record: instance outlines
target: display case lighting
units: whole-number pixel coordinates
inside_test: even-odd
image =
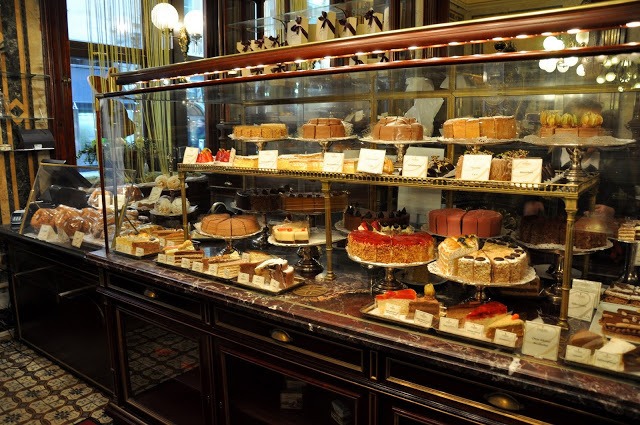
[[[640,27],[640,21],[634,21],[626,23],[626,27],[631,28]]]

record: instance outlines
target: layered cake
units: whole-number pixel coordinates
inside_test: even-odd
[[[233,127],[233,133],[234,137],[242,139],[264,138],[265,139],[282,138],[287,137],[288,133],[286,125],[281,123],[264,123],[259,125],[239,125]]]
[[[518,337],[522,337],[524,334],[524,322],[518,314],[507,314],[507,315],[496,320],[492,321],[485,326],[485,336],[490,339],[494,339],[496,331],[499,330],[516,334]]]
[[[349,232],[347,246],[349,254],[358,258],[364,261],[387,264],[392,263],[410,263],[431,261],[434,257],[434,240],[428,233],[422,232],[389,235],[373,230],[359,230]]]
[[[617,239],[625,241],[631,241],[640,240],[640,221],[636,220],[628,220],[621,223],[617,231]]]
[[[368,209],[350,205],[344,210],[343,217],[343,225],[348,231],[355,230],[360,226],[362,222],[371,223],[375,220],[384,226],[403,225],[408,225],[410,220],[410,215],[405,208],[397,211],[381,211],[375,212]]]
[[[562,217],[546,217],[534,215],[522,217],[519,229],[519,240],[533,245],[552,244],[564,245],[566,233],[566,219]],[[607,237],[613,235],[612,224],[608,219],[597,217],[581,217],[575,222],[574,229],[574,247],[581,249],[591,249],[607,245]]]
[[[246,156],[236,155],[233,163],[233,167],[238,168],[258,168],[258,155],[254,155]]]
[[[615,311],[617,312],[605,311],[602,312],[602,316],[599,322],[602,327],[602,331],[605,336],[612,337],[619,337],[636,343],[640,343],[640,312],[633,310],[620,308]]]
[[[317,118],[313,119],[310,119],[307,123],[303,124],[300,133],[302,138],[309,139],[327,139],[331,138],[344,137],[346,136],[345,127],[341,120],[336,118]]]
[[[291,192],[280,194],[281,200],[282,210],[289,211],[311,213],[321,213],[325,211],[325,199],[323,194],[318,192],[296,193]],[[332,191],[330,195],[331,210],[335,212],[344,210],[348,202],[348,196],[347,192],[341,191]]]
[[[287,222],[273,226],[272,229],[272,235],[276,242],[287,244],[305,244],[309,242],[309,230],[308,223],[300,221],[298,222]]]
[[[283,187],[279,188],[265,188],[261,189],[257,188],[237,192],[234,198],[235,206],[239,209],[247,211],[267,212],[274,211],[281,209],[281,194],[287,192],[291,189],[287,187]]]
[[[240,273],[244,273],[249,275],[249,281],[252,281],[254,276],[261,276],[264,278],[265,284],[270,283],[272,286],[274,280],[278,283],[280,288],[286,288],[290,286],[294,283],[294,268],[288,264],[287,259],[277,258],[272,258],[258,262],[250,262],[241,264],[239,270]]]
[[[135,234],[117,236],[115,239],[115,250],[121,252],[128,254],[137,255],[141,254],[146,255],[156,253],[161,250],[159,239],[153,237],[153,236],[143,233]]]
[[[424,288],[424,296],[416,299],[409,302],[407,315],[406,318],[410,320],[415,318],[416,311],[419,311],[431,314],[433,317],[432,325],[434,325],[440,315],[440,304],[435,295],[435,290],[432,284],[427,284]]]
[[[407,315],[409,311],[409,304],[416,301],[418,299],[416,291],[412,289],[400,289],[402,290],[391,291],[387,291],[384,293],[375,296],[375,303],[379,314],[383,315],[389,305],[393,305],[396,307],[399,314]]]
[[[569,338],[568,345],[570,345],[592,350],[602,348],[606,341],[606,339],[601,335],[591,331],[585,329],[577,332]]]
[[[634,306],[640,306],[640,287],[624,283],[614,283],[604,291],[602,301],[619,304],[622,304]]]
[[[419,140],[423,140],[424,136],[424,129],[422,125],[417,122],[415,118],[411,118],[394,116],[388,116],[380,119],[374,126],[372,134],[372,138],[375,140],[400,141]]]
[[[442,209],[429,211],[429,231],[434,234],[445,236],[455,236],[467,234],[473,234],[479,237],[491,237],[500,235],[502,227],[503,216],[499,212],[483,209],[466,211],[458,208],[446,208]]]
[[[323,157],[323,153],[313,153],[309,154],[287,154],[279,155],[277,159],[277,168],[280,170],[303,171],[322,171]]]
[[[427,175],[429,177],[441,177],[447,174],[452,171],[456,167],[446,158],[441,158],[438,156],[431,156],[430,160],[428,164]]]
[[[517,137],[515,117],[511,116],[495,116],[491,117],[469,118],[456,118],[447,120],[443,125],[443,138],[474,138],[483,137],[499,139],[512,139]]]
[[[222,214],[211,214],[204,217],[201,222],[201,231],[207,234],[225,237],[242,236],[252,234],[259,231],[260,227],[255,216],[247,215],[232,216],[223,212]]]
[[[478,238],[473,235],[466,235],[468,236],[448,237],[438,245],[438,256],[437,263],[438,267],[443,274],[452,276],[457,274],[458,263],[458,259],[476,252],[479,248]]]
[[[201,261],[204,257],[204,251],[196,249],[191,240],[187,240],[178,245],[167,246],[163,250],[166,257],[166,262],[173,265],[180,266],[183,259],[187,259],[191,261]]]

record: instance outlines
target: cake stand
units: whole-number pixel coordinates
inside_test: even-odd
[[[467,146],[469,150],[473,153],[478,153],[483,146],[492,146],[504,144],[508,144],[518,140],[519,139],[499,139],[483,137],[473,138],[449,138],[439,137],[435,139],[442,143],[458,145],[463,145]]]
[[[568,182],[573,183],[578,183],[587,179],[588,175],[582,167],[582,159],[585,153],[588,148],[595,148],[601,150],[612,148],[618,148],[636,142],[632,139],[618,139],[611,136],[599,136],[579,138],[576,136],[560,135],[554,135],[542,138],[536,135],[529,135],[524,137],[523,141],[537,146],[554,147],[564,148],[570,156],[570,165],[565,175]]]
[[[640,282],[640,280],[636,271],[635,261],[637,253],[639,241],[620,240],[620,239],[611,238],[611,240],[618,242],[625,247],[625,252],[624,273],[615,281],[611,284],[618,284],[622,283],[636,285]]]
[[[276,241],[272,234],[268,238],[268,242],[274,246],[285,247],[293,247],[298,248],[298,255],[302,258],[294,265],[294,269],[301,275],[306,276],[315,276],[321,273],[325,269],[318,261],[320,254],[318,246],[326,244],[326,232],[319,227],[317,232],[311,232],[307,243],[298,244],[294,243],[283,243]],[[336,231],[332,231],[331,236],[332,241],[334,242],[346,239],[346,236]]]
[[[268,241],[269,233],[268,221],[267,212],[263,211],[245,210],[237,207],[235,203],[231,203],[231,207],[240,211],[250,214],[258,214],[262,215],[264,225],[262,229],[259,233],[257,237],[251,242],[253,246],[259,249],[266,249],[269,245]]]
[[[516,240],[518,244],[532,250],[554,254],[554,261],[549,267],[546,273],[551,276],[554,282],[552,285],[544,289],[544,293],[553,304],[560,304],[562,297],[562,286],[564,271],[564,245],[554,244],[547,244],[535,245]],[[609,241],[606,245],[590,249],[581,249],[574,247],[573,252],[574,256],[586,255],[611,248],[614,244]]]
[[[521,280],[512,282],[495,282],[487,283],[467,280],[456,276],[448,275],[439,269],[437,262],[433,262],[428,265],[429,272],[452,281],[475,287],[476,291],[474,297],[476,301],[485,302],[489,300],[485,291],[487,287],[509,287],[522,285],[530,282],[536,277],[536,273],[533,267],[528,267],[523,278]]]
[[[262,138],[239,138],[232,135],[229,135],[230,139],[243,142],[252,143],[256,145],[258,152],[262,151],[264,147],[264,145],[268,142],[272,142],[276,141],[285,140],[285,138],[274,138],[270,139]]]
[[[383,145],[391,145],[395,147],[396,151],[396,161],[394,165],[397,167],[402,167],[405,153],[408,146],[417,144],[432,143],[437,141],[437,139],[429,137],[422,140],[415,140],[391,141],[374,139],[370,136],[365,136],[367,137],[360,138],[360,141],[368,143]]]
[[[226,241],[226,246],[216,255],[221,255],[230,254],[238,251],[233,245],[233,241],[245,239],[259,234],[264,230],[260,229],[259,231],[243,235],[237,236],[233,236],[217,235],[206,233],[201,230],[201,223],[194,224],[196,232],[203,236],[208,237],[214,239],[222,240]]]
[[[354,140],[358,137],[352,134],[351,136],[337,137],[322,139],[313,139],[298,137],[291,137],[290,139],[295,141],[316,143],[320,145],[322,149],[322,153],[326,153],[331,145],[335,142],[344,141]]]
[[[349,253],[348,245],[347,248],[347,253],[349,258],[353,261],[365,266],[369,269],[376,267],[384,268],[385,272],[384,280],[372,282],[372,293],[377,294],[392,290],[398,290],[407,288],[407,285],[397,280],[394,274],[395,269],[414,267],[427,265],[436,259],[433,259],[428,261],[408,263],[380,263],[368,261],[362,259]]]

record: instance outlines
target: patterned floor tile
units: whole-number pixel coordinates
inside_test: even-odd
[[[8,413],[0,415],[0,423],[3,424],[33,424],[38,422],[34,422],[33,417],[30,413],[23,409],[15,410]]]

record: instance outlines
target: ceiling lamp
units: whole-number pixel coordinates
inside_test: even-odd
[[[203,33],[203,14],[201,10],[192,10],[187,13],[184,17],[184,26],[190,35],[196,43],[202,37]]]
[[[168,3],[159,3],[155,6],[154,6],[151,12],[151,21],[155,27],[162,31],[167,30],[171,31],[177,27],[179,20],[179,16],[177,11],[174,6]]]

